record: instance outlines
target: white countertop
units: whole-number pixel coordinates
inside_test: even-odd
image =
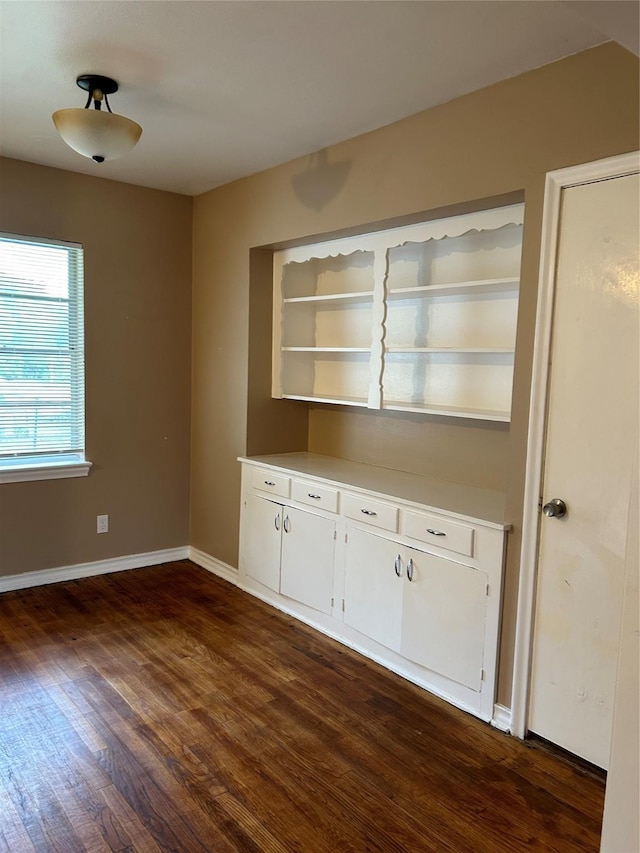
[[[471,521],[481,521],[489,526],[508,530],[510,526],[505,521],[505,497],[503,493],[426,477],[419,475],[306,452],[296,452],[252,457],[239,457],[239,461],[282,470],[284,472],[329,481],[337,486],[346,485],[376,493],[382,497],[391,497],[411,502],[438,512],[443,511]]]

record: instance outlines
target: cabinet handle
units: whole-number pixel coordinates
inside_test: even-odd
[[[288,533],[290,530],[290,521],[288,515],[287,515],[284,520],[283,525],[285,533]]]
[[[361,513],[362,513],[368,516],[376,516],[377,512],[371,510],[365,509],[361,509]]]
[[[427,528],[427,532],[435,536],[446,536],[445,532],[435,530],[431,528]]]
[[[401,578],[402,570],[402,563],[401,556],[402,555],[398,554],[395,560],[394,567],[396,576]]]
[[[308,497],[313,499],[316,500],[320,500],[321,498],[321,496],[317,494],[312,493],[308,493]]]
[[[272,487],[275,486],[275,482],[267,480],[264,481],[265,485]]]
[[[413,559],[409,559],[408,563],[407,564],[407,577],[410,582],[413,581],[414,571],[414,566]]]
[[[275,528],[278,532],[280,529],[280,517],[279,512],[274,519]]]

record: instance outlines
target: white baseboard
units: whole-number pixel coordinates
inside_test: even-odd
[[[188,547],[188,558],[194,563],[210,572],[239,587],[238,574],[238,570],[214,557],[191,546]]]
[[[189,559],[189,546],[171,549],[161,550],[91,562],[0,577],[0,593],[8,591],[50,584],[70,580],[150,566],[180,560]]]
[[[494,711],[493,718],[491,721],[491,725],[500,730],[509,733],[511,730],[511,710],[505,706],[496,703],[494,706]]]

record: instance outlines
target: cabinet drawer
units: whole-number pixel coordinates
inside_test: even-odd
[[[402,531],[406,536],[458,553],[468,556],[473,556],[474,538],[474,528],[425,513],[408,511],[403,511],[402,516]]]
[[[269,492],[282,497],[289,497],[291,477],[275,473],[267,469],[254,468],[252,478],[252,484],[254,488],[264,492]]]
[[[321,508],[331,512],[337,512],[338,504],[338,490],[315,483],[294,479],[292,485],[292,499],[301,503]]]
[[[374,500],[359,495],[344,493],[342,500],[342,511],[345,516],[396,533],[398,520],[398,508],[393,505]]]

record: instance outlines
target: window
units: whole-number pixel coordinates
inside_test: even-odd
[[[87,475],[90,465],[85,459],[84,434],[83,250],[79,245],[0,233],[0,482],[79,476]]]

